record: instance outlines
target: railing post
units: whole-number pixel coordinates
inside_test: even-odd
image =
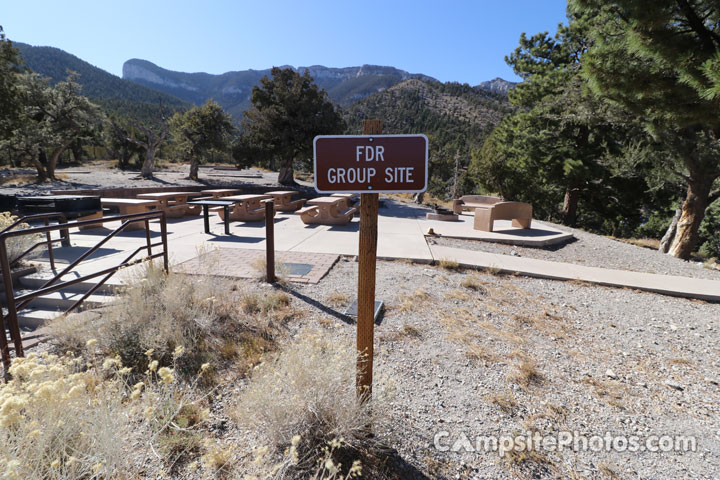
[[[0,236],[0,265],[2,269],[4,286],[8,313],[7,318],[7,322],[11,337],[15,347],[16,357],[20,357],[24,356],[22,341],[18,324],[17,313],[10,269],[5,237]],[[5,361],[6,352],[9,361],[9,352],[2,351],[3,361]],[[3,321],[3,336],[5,335]]]
[[[146,218],[144,221],[146,237],[146,242],[147,246],[148,256],[152,256],[151,237],[150,232],[149,219]]]
[[[276,280],[275,276],[274,239],[274,200],[265,200],[265,213],[266,235],[266,279],[267,283],[274,283]]]
[[[166,215],[163,210],[160,220],[161,224],[161,232],[163,248],[163,253],[164,269],[167,274],[169,272],[168,249],[167,236]]]
[[[51,238],[51,234],[50,232],[46,232],[46,238],[47,242],[48,254],[51,266],[51,267],[54,271],[55,268],[54,256]],[[49,221],[48,217],[45,217],[44,222],[45,226],[49,226]]]

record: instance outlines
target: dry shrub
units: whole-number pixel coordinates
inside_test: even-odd
[[[130,368],[124,367],[117,357],[100,358],[97,363],[88,363],[81,357],[30,353],[26,358],[16,358],[10,370],[11,380],[0,387],[0,477],[12,479],[46,478],[51,479],[134,478],[140,475],[151,477],[162,475],[168,464],[177,464],[178,451],[187,451],[188,439],[207,416],[208,411],[199,407],[192,388],[183,389],[176,383],[175,368],[151,366],[140,381],[130,381]],[[174,357],[177,361],[184,353],[179,349]],[[91,340],[89,347],[94,348],[96,343]]]
[[[186,378],[195,375],[205,363],[217,364],[222,357],[223,345],[228,344],[228,339],[242,343],[253,337],[260,337],[267,341],[266,348],[272,341],[275,329],[271,317],[264,314],[281,304],[287,305],[290,300],[271,295],[263,298],[257,311],[247,314],[240,311],[231,291],[220,281],[206,277],[167,273],[151,264],[146,269],[143,277],[121,291],[119,297],[94,318],[61,317],[48,325],[57,347],[63,351],[86,352],[85,344],[90,338],[97,339],[96,350],[105,355],[118,355],[124,365],[131,367],[135,374],[143,373],[152,359],[159,361],[159,366],[168,366],[173,360],[173,353],[178,346],[186,352],[178,361],[177,368]],[[149,349],[153,352],[152,358],[145,354]]]
[[[130,460],[126,453],[138,439],[141,429],[131,425],[125,415],[119,414],[123,409],[123,383],[116,381],[104,382],[90,371],[80,372],[78,366],[80,359],[45,355],[39,357],[32,353],[25,358],[16,358],[10,370],[13,379],[1,387],[0,394],[0,465],[4,465],[3,478],[21,479],[38,478],[89,478],[104,472],[120,472],[129,470]]]
[[[343,341],[328,339],[326,334],[315,333],[304,337],[281,352],[274,361],[261,364],[255,371],[246,389],[242,392],[235,413],[238,424],[254,429],[268,444],[255,452],[256,460],[251,468],[260,469],[254,473],[260,478],[331,478],[335,475],[345,478],[358,460],[367,478],[381,478],[385,475],[383,463],[387,453],[381,442],[386,430],[381,420],[387,418],[386,399],[389,391],[386,384],[375,385],[372,400],[358,401],[355,385],[356,354],[353,346]],[[368,424],[373,421],[373,435],[369,435]]]

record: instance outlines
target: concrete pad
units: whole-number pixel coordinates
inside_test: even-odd
[[[451,238],[478,240],[530,247],[541,247],[566,242],[574,237],[571,233],[564,232],[534,220],[532,229],[523,229],[512,226],[512,222],[508,220],[495,220],[492,233],[473,229],[474,215],[462,214],[457,221],[452,222],[422,219],[420,223],[425,234],[432,227],[436,235]]]
[[[695,298],[712,301],[720,301],[720,281],[610,269],[582,266],[578,265],[475,251],[470,251],[442,246],[430,245],[435,260],[452,260],[466,267],[492,268],[505,273],[517,273],[533,277],[563,280],[578,280],[602,285],[638,289],[673,296]]]

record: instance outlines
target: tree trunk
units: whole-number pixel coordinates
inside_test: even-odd
[[[48,176],[44,166],[41,161],[37,158],[32,158],[32,162],[37,171],[38,177],[38,182],[43,182],[47,180]]]
[[[679,221],[682,212],[682,208],[677,208],[673,218],[666,232],[662,238],[659,247],[659,251],[663,253],[668,253],[671,244],[676,234],[678,221]]]
[[[293,168],[291,164],[289,165],[284,165],[280,167],[278,175],[278,182],[279,184],[291,186],[292,185],[296,185],[293,175]]]
[[[145,159],[142,166],[141,171],[141,176],[144,178],[149,179],[153,178],[153,173],[155,157],[156,149],[153,145],[147,145]]]
[[[73,156],[75,162],[78,163],[82,162],[83,153],[82,143],[78,140],[76,138],[76,140],[72,142],[70,146]]]
[[[713,178],[708,184],[707,178],[704,178],[700,181],[690,181],[688,185],[688,189],[686,197],[681,207],[681,214],[677,224],[676,233],[670,246],[668,252],[671,255],[685,260],[689,259],[698,239],[698,231],[707,207]]]
[[[580,197],[580,188],[567,188],[565,193],[563,206],[562,208],[563,224],[569,226],[575,226],[577,219],[577,209]]]
[[[199,160],[197,157],[193,157],[191,161],[190,168],[189,178],[197,181],[198,179]]]
[[[424,199],[425,192],[419,192],[415,194],[413,200],[416,204],[422,204]]]
[[[54,149],[51,155],[47,165],[47,171],[49,179],[56,180],[55,172],[59,157],[66,150],[67,146],[59,146]]]

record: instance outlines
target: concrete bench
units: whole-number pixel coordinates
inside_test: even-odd
[[[453,213],[460,215],[464,211],[472,211],[476,208],[486,207],[486,206],[495,204],[503,201],[503,199],[499,197],[478,195],[466,195],[458,199],[453,200]]]
[[[500,202],[482,207],[475,208],[474,225],[474,229],[482,231],[492,232],[494,220],[512,220],[512,226],[527,229],[531,228],[532,214],[532,205],[522,202]]]

